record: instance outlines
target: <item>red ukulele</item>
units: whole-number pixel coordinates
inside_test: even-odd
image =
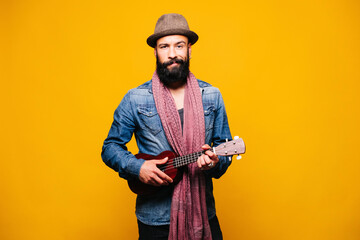
[[[134,155],[138,159],[150,160],[155,159],[162,159],[168,156],[168,161],[164,164],[156,166],[174,180],[173,181],[173,185],[177,183],[181,180],[182,173],[181,168],[186,165],[197,161],[198,157],[199,157],[206,151],[201,151],[190,154],[189,155],[179,156],[175,153],[170,151],[165,151],[160,154],[156,156],[141,153]],[[209,150],[214,152],[217,156],[229,156],[230,161],[232,155],[239,155],[236,159],[241,159],[241,157],[239,154],[245,153],[245,145],[242,139],[236,136],[233,141],[227,141]],[[143,183],[138,179],[128,180],[128,184],[132,192],[141,195],[147,195],[152,194],[159,190],[160,187],[155,186]]]

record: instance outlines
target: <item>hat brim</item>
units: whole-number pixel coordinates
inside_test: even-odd
[[[173,29],[169,30],[166,30],[152,35],[147,38],[147,44],[152,47],[155,48],[156,44],[158,39],[169,35],[183,35],[187,37],[188,37],[189,43],[193,44],[192,45],[196,43],[199,37],[198,36],[195,32],[189,30],[181,29]]]

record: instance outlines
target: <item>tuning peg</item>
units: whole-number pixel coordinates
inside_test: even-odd
[[[234,136],[234,140],[240,139],[239,138],[239,136]]]
[[[239,160],[243,157],[240,155],[239,155],[237,156],[237,160]]]
[[[224,139],[226,140],[226,144],[225,142],[224,145],[223,145],[225,149],[226,145],[227,142],[228,144],[228,138]]]

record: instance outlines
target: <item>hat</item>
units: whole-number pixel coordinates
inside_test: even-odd
[[[147,44],[152,47],[154,48],[156,45],[157,40],[162,37],[169,35],[183,35],[187,37],[188,37],[189,41],[192,45],[196,43],[198,39],[198,35],[194,32],[189,30],[189,28],[188,24],[186,20],[183,16],[179,14],[172,13],[170,14],[165,14],[160,17],[157,22],[155,27],[154,34],[153,34],[147,38]]]

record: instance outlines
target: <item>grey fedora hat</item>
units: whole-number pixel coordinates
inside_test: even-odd
[[[147,44],[152,47],[154,48],[156,45],[157,40],[162,37],[169,35],[183,35],[189,38],[189,43],[194,44],[196,43],[198,39],[198,35],[194,32],[190,30],[188,24],[186,20],[182,15],[174,13],[170,13],[172,14],[165,14],[160,17],[157,22],[155,28],[154,34],[153,34],[147,38]]]

